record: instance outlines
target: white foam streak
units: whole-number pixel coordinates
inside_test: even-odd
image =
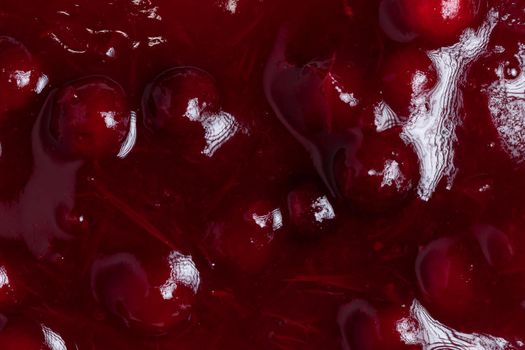
[[[484,24],[476,31],[469,29],[463,33],[459,42],[451,46],[428,52],[430,58],[435,66],[439,79],[434,88],[423,98],[414,98],[409,120],[401,135],[405,141],[413,146],[419,158],[421,178],[418,188],[418,195],[425,201],[430,199],[438,184],[444,177],[448,178],[449,184],[453,179],[456,170],[454,166],[454,144],[456,140],[456,126],[460,123],[459,112],[462,102],[462,97],[459,84],[471,62],[484,51],[488,43],[490,35],[497,21],[498,16],[495,11],[490,11]]]
[[[397,332],[399,333],[401,341],[408,345],[420,345],[422,350],[507,350],[516,349],[508,341],[502,338],[486,334],[474,333],[465,333],[459,332],[435,320],[421,304],[418,300],[414,300],[410,310],[410,316],[402,319],[397,322]]]

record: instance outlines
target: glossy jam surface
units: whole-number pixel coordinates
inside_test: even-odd
[[[500,350],[525,349],[525,0],[124,0],[28,1],[0,0],[0,350],[202,350],[308,350],[453,349]]]

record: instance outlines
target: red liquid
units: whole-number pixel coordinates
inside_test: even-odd
[[[6,0],[0,6],[0,349],[153,349],[435,349],[521,349],[525,340],[525,235],[525,17],[523,0],[329,0],[288,1],[230,0],[49,1],[39,2]]]

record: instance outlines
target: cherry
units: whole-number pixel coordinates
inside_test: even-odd
[[[43,89],[47,80],[42,74],[38,63],[25,46],[14,38],[4,36],[0,36],[0,114],[23,107],[30,102],[31,98]]]
[[[222,217],[211,224],[208,230],[208,237],[211,241],[216,255],[237,270],[248,273],[258,272],[264,268],[270,259],[277,236],[283,228],[283,213],[281,209],[270,201],[264,200],[257,200],[245,206],[235,203]]]
[[[129,131],[130,119],[131,114],[127,104],[125,93],[120,85],[107,77],[98,76],[84,78],[70,83],[62,87],[51,96],[50,119],[50,134],[58,151],[69,157],[76,158],[87,158],[91,159],[103,157],[116,156]]]
[[[300,349],[387,350],[431,348],[522,348],[524,312],[523,240],[525,171],[523,0],[201,0],[82,0],[20,1],[0,1],[0,35],[16,36],[0,41],[0,315],[0,349],[84,349]],[[4,61],[9,69],[31,71],[27,92],[4,82]],[[197,260],[173,246],[195,247],[210,268],[205,278]],[[41,66],[58,89],[49,93],[44,109],[38,92],[45,82]],[[487,4],[494,8],[486,22],[475,30]],[[134,143],[133,152],[123,158],[124,147]],[[24,316],[34,320],[32,328],[23,321]],[[139,123],[133,110],[140,108]]]
[[[399,322],[406,316],[406,311],[402,310],[398,307],[382,307],[378,309],[365,300],[355,299],[350,302],[341,306],[338,313],[338,322],[342,338],[342,348],[345,350],[356,350],[405,349],[410,348],[402,343],[397,327]]]
[[[358,64],[348,59],[334,57],[321,61],[314,61],[308,62],[302,66],[296,66],[286,60],[286,38],[281,34],[272,57],[268,63],[265,79],[266,94],[272,105],[276,114],[294,135],[301,141],[303,137],[313,143],[319,142],[319,138],[327,134],[337,134],[352,126],[356,125],[357,115],[361,108],[365,93],[364,72]]]
[[[334,166],[336,180],[340,194],[356,207],[367,211],[378,212],[393,208],[405,200],[416,189],[418,178],[418,169],[416,156],[409,146],[405,145],[394,128],[382,133],[365,134],[357,148],[350,147],[345,151],[339,153]]]
[[[267,74],[267,95],[269,99],[273,104],[274,110],[281,120],[291,132],[296,134],[299,139],[304,137],[311,140],[317,135],[326,130],[327,122],[329,114],[328,106],[324,97],[321,93],[323,85],[329,85],[324,80],[327,73],[324,62],[312,62],[304,67],[288,67],[281,72],[274,72],[273,67],[269,66]],[[285,64],[277,60],[275,63],[270,63],[278,67]]]
[[[152,84],[146,90],[143,101],[144,117],[144,122],[148,128],[171,136],[190,140],[195,138],[199,141],[204,141],[203,119],[206,114],[218,112],[219,104],[219,98],[217,88],[213,79],[208,73],[200,69],[192,67],[177,67],[164,72],[156,78]]]
[[[382,91],[385,102],[397,113],[400,118],[405,119],[409,117],[412,109],[417,100],[423,98],[434,86],[437,81],[437,74],[434,65],[426,53],[422,50],[409,48],[392,53],[386,60],[383,65],[381,80]]]
[[[288,205],[288,212],[290,219],[290,223],[299,235],[305,235],[314,236],[326,231],[333,223],[336,215],[329,196],[322,192],[313,184],[305,184],[297,187],[288,193],[287,199]]]
[[[339,310],[338,321],[342,337],[342,348],[345,350],[375,350],[380,348],[381,340],[381,335],[380,322],[377,311],[368,303],[363,300],[355,300],[342,306]]]
[[[478,16],[481,8],[481,0],[403,0],[405,9],[408,19],[413,27],[423,38],[441,43],[456,39],[461,33],[471,25]]]
[[[93,263],[91,273],[91,286],[95,298],[128,327],[143,334],[156,335],[164,334],[171,330],[185,325],[191,318],[194,301],[200,286],[200,274],[191,256],[184,255],[176,251],[140,258],[130,253],[117,253],[101,257]]]
[[[383,20],[382,23],[385,30],[392,38],[401,41],[408,41],[419,35],[421,39],[443,45],[456,41],[460,34],[471,25],[478,18],[481,8],[481,0],[384,0]]]
[[[19,322],[12,324],[8,322],[7,326],[0,331],[0,345],[2,349],[9,350],[52,350],[45,341],[43,334],[38,332],[37,327],[29,327],[23,323]]]
[[[478,252],[470,242],[463,238],[445,238],[435,239],[420,250],[416,260],[416,275],[420,291],[424,297],[434,308],[438,308],[440,312],[453,317],[465,312],[480,312],[479,303],[490,303],[488,286],[491,276],[482,260],[478,259]]]
[[[363,83],[363,75],[358,65],[344,60],[338,61],[335,54],[322,60],[313,60],[304,64],[296,64],[289,61],[288,53],[290,37],[286,31],[282,30],[275,43],[273,51],[268,61],[264,75],[264,87],[266,96],[275,114],[291,133],[310,154],[317,171],[331,192],[336,193],[331,169],[335,153],[340,150],[347,130],[357,125],[358,121],[356,117],[361,109],[361,95],[365,90]]]
[[[194,67],[177,67],[160,74],[145,90],[143,98],[144,122],[147,128],[154,132],[154,137],[158,140],[167,141],[177,157],[194,166],[199,164],[203,166],[198,172],[206,172],[215,165],[210,164],[210,158],[221,159],[215,163],[223,163],[225,168],[231,167],[234,160],[239,158],[239,153],[237,148],[246,146],[239,143],[239,135],[244,133],[245,129],[236,116],[220,109],[219,93],[212,77],[206,72]],[[222,164],[217,164],[216,169]]]

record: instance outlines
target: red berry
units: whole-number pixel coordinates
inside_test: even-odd
[[[284,44],[278,42],[274,53],[268,64],[265,79],[266,94],[272,105],[276,114],[281,120],[300,141],[303,136],[310,142],[317,142],[320,136],[328,134],[340,133],[349,127],[355,126],[357,113],[361,107],[365,91],[363,71],[360,66],[351,61],[335,58],[325,61],[313,61],[301,66],[295,66],[286,61]]]
[[[10,37],[0,36],[0,113],[20,108],[27,104],[30,100],[32,96],[40,92],[44,87],[47,82],[46,78],[42,74],[39,65],[35,59],[23,44]]]
[[[143,99],[144,122],[149,129],[155,132],[157,136],[165,136],[174,146],[175,152],[192,163],[213,157],[225,144],[237,134],[241,132],[242,128],[236,117],[220,109],[219,93],[212,77],[207,73],[197,68],[191,67],[177,67],[160,74],[145,91]]]
[[[50,348],[46,343],[43,334],[36,329],[36,327],[29,327],[19,322],[15,324],[8,323],[6,327],[0,331],[0,347],[4,350],[56,350]]]
[[[209,228],[208,233],[213,245],[213,249],[217,255],[230,265],[243,272],[258,272],[267,264],[272,253],[276,236],[283,227],[283,215],[280,208],[267,201],[260,200],[253,203],[247,207],[235,203],[228,212],[221,218],[212,224]]]
[[[397,328],[398,323],[403,319],[404,312],[397,307],[390,307],[378,309],[373,306],[364,300],[356,299],[340,307],[338,315],[338,322],[342,338],[342,348],[345,350],[357,350],[404,349],[411,348],[401,342],[401,338]]]
[[[380,23],[382,28],[387,35],[394,40],[402,42],[408,42],[418,37],[431,43],[443,45],[456,41],[461,33],[475,22],[479,15],[481,8],[481,0],[383,0],[380,6]]]
[[[196,138],[200,141],[205,141],[202,123],[204,114],[217,112],[219,105],[219,98],[217,88],[213,79],[207,72],[193,67],[177,67],[164,72],[156,78],[152,84],[146,90],[143,101],[144,121],[148,128],[175,137],[188,139]]]
[[[290,219],[290,223],[299,235],[317,235],[328,229],[333,222],[336,215],[330,199],[326,194],[321,191],[312,184],[308,184],[297,187],[289,193],[287,198],[288,206],[288,212]]]
[[[418,168],[416,156],[410,148],[400,138],[395,129],[380,133],[366,134],[356,148],[351,147],[338,155],[334,168],[338,188],[343,197],[358,208],[375,212],[391,209],[407,198],[417,186],[418,176]]]
[[[54,140],[59,151],[69,157],[82,158],[97,158],[117,155],[129,131],[131,113],[127,105],[125,93],[120,85],[111,79],[99,75],[78,80],[68,84],[57,91],[52,97],[50,115],[50,130],[51,136]]]
[[[443,313],[449,315],[456,316],[462,313],[479,311],[479,303],[487,301],[488,290],[486,285],[491,277],[485,269],[486,264],[479,260],[476,251],[469,242],[462,239],[446,238],[440,238],[430,243],[419,251],[416,261],[416,274],[420,290],[426,301]]]
[[[355,300],[342,306],[339,310],[338,321],[342,338],[342,349],[349,350],[375,350],[380,348],[381,342],[381,326],[377,311],[368,302],[361,300]]]
[[[130,328],[145,334],[156,335],[163,334],[176,327],[182,326],[190,320],[196,295],[200,286],[200,273],[191,257],[174,251],[164,254],[157,254],[151,257],[141,258],[129,253],[118,253],[100,258],[93,263],[91,277],[92,290],[96,299]]]
[[[433,88],[437,80],[437,74],[434,65],[428,56],[424,51],[416,49],[404,49],[404,50],[396,52],[387,57],[382,70],[381,82],[384,101],[397,113],[400,118],[409,118],[412,107],[416,104],[418,99],[424,98],[429,91]]]
[[[456,40],[461,33],[470,26],[471,26],[479,14],[481,6],[481,0],[401,0],[405,18],[411,28],[423,38],[432,41],[440,43],[446,43]]]

